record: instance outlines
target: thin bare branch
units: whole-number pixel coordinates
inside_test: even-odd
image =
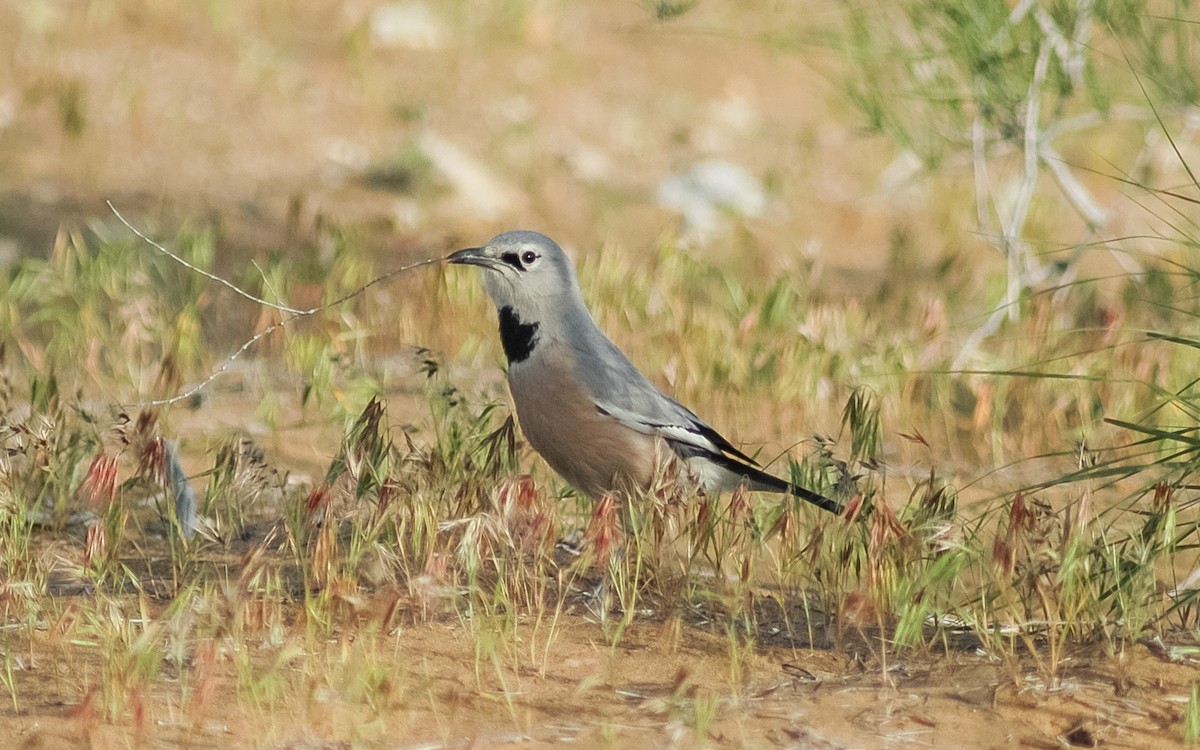
[[[261,339],[301,318],[311,316],[342,304],[365,292],[369,288],[400,274],[424,266],[445,261],[444,257],[430,258],[396,268],[363,284],[354,290],[326,303],[307,309],[300,309],[267,301],[245,291],[223,278],[197,267],[150,238],[127,220],[109,200],[105,202],[121,223],[139,238],[157,250],[188,269],[229,288],[242,297],[285,314],[281,319],[256,333],[244,342],[203,380],[183,392],[172,397],[125,405],[129,408],[170,405],[194,397],[220,376],[227,372],[232,364]]]
[[[1057,151],[1048,143],[1042,142],[1041,147],[1041,160],[1049,169],[1064,194],[1079,214],[1087,221],[1090,230],[1101,229],[1108,221],[1108,213],[1077,178]]]
[[[252,294],[242,289],[225,279],[197,267],[150,238],[129,222],[116,208],[111,201],[106,200],[106,204],[122,224],[128,228],[132,233],[154,248],[190,270],[227,287],[239,295],[258,304],[287,313],[298,314],[311,314],[314,310],[306,311],[267,301]]]

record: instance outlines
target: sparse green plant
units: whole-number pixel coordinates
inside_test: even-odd
[[[1188,745],[1194,745],[1200,742],[1200,684],[1193,686],[1184,718],[1183,735],[1183,742]]]
[[[1112,208],[1099,199],[1088,172],[1116,170],[1114,177],[1139,179],[1144,168],[1140,154],[1154,143],[1165,113],[1174,118],[1193,103],[1198,80],[1186,54],[1195,45],[1188,23],[1170,14],[1148,14],[1140,3],[1096,3],[1085,0],[1047,5],[1027,1],[1011,7],[984,2],[915,1],[897,4],[878,14],[877,9],[850,8],[839,51],[847,64],[845,91],[871,128],[890,137],[928,171],[964,172],[975,212],[980,236],[1002,253],[1007,280],[993,315],[965,341],[955,369],[976,357],[981,340],[1020,315],[1025,292],[1071,274],[1078,259],[1093,248],[1107,249],[1106,242],[1095,243],[1111,220]],[[1076,143],[1124,121],[1142,130],[1142,148],[1083,164],[1069,154]],[[1067,248],[1047,263],[1038,249]]]
[[[98,650],[104,657],[99,687],[107,717],[115,720],[129,711],[135,724],[144,720],[144,701],[150,686],[156,678],[161,664],[160,627],[156,621],[148,617],[143,599],[136,617],[130,617],[115,600],[109,600],[104,608],[86,612],[79,628],[79,634],[85,644]]]
[[[716,719],[721,705],[721,697],[713,691],[699,691],[693,701],[693,709],[691,725],[696,735],[697,747],[707,747],[710,742],[712,726]]]
[[[0,669],[0,683],[8,694],[14,711],[20,712],[20,705],[16,683],[14,676],[14,662],[19,660],[11,650],[6,649],[4,653],[4,661],[2,669]]]

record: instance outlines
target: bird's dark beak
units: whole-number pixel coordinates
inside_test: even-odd
[[[496,261],[487,253],[487,249],[483,247],[477,247],[460,250],[448,256],[447,260],[452,264],[456,264],[475,265],[485,267],[492,267]]]

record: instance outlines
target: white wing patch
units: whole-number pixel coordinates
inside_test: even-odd
[[[725,451],[704,433],[713,431],[701,423],[675,424],[652,422],[636,415],[631,411],[608,405],[596,404],[600,412],[612,417],[627,426],[641,433],[659,436],[672,443],[678,443],[693,447],[701,451],[719,455]]]

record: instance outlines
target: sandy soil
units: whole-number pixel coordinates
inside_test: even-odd
[[[226,232],[225,253],[262,252],[297,240],[318,214],[359,229],[381,247],[417,254],[517,226],[541,229],[586,252],[605,244],[638,252],[678,219],[654,205],[659,181],[709,156],[730,160],[770,186],[768,211],[748,228],[782,253],[812,252],[834,266],[873,267],[886,255],[890,233],[898,226],[920,230],[900,190],[883,191],[878,178],[891,159],[886,144],[863,137],[830,81],[840,74],[821,51],[821,33],[838,22],[837,8],[805,4],[764,14],[742,12],[735,3],[703,3],[675,24],[659,24],[634,2],[553,8],[531,3],[523,13],[459,8],[444,15],[445,36],[431,48],[371,41],[372,14],[383,3],[349,3],[215,4],[208,14],[189,3],[98,3],[87,13],[66,2],[0,8],[0,74],[0,192],[0,233],[22,253],[42,253],[62,220],[110,217],[102,201],[110,199],[126,213],[168,228],[182,218],[213,217]],[[370,177],[432,139],[447,142],[487,172],[482,184],[436,169],[431,184],[407,185]],[[962,238],[943,229],[931,254]]]
[[[316,693],[302,705],[289,701],[256,710],[250,697],[236,694],[234,668],[228,655],[213,666],[203,688],[184,700],[169,676],[159,680],[162,689],[141,697],[143,714],[131,708],[122,722],[104,723],[87,685],[96,683],[100,665],[83,648],[73,659],[42,663],[16,674],[22,708],[0,712],[0,728],[13,748],[88,747],[294,748],[375,747],[418,748],[603,746],[629,748],[687,747],[942,748],[1172,747],[1178,743],[1179,729],[1195,677],[1195,664],[1175,662],[1142,644],[1130,644],[1117,656],[1079,650],[1064,657],[1055,685],[1030,665],[1004,665],[971,651],[946,654],[889,656],[885,662],[868,648],[762,646],[741,661],[739,675],[730,675],[729,640],[698,623],[685,623],[677,636],[651,616],[634,625],[615,648],[605,644],[594,621],[575,613],[562,616],[550,645],[529,626],[506,667],[523,659],[527,666],[499,673],[486,658],[479,664],[473,644],[457,620],[403,626],[382,640],[393,655],[394,688],[367,706]],[[712,718],[696,732],[696,706],[712,706]],[[339,648],[354,648],[348,636]]]

